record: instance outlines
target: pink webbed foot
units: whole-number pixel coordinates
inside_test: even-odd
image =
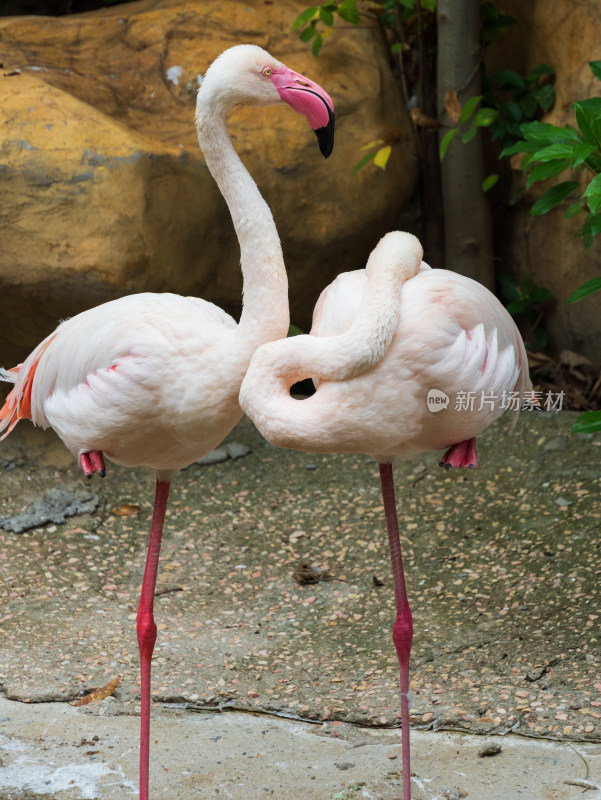
[[[447,450],[439,463],[439,465],[447,469],[450,469],[458,467],[463,468],[477,468],[478,464],[476,450],[476,440],[475,437],[458,443],[452,446]]]
[[[105,477],[105,466],[102,451],[89,451],[80,455],[80,465],[84,474],[88,478],[92,478],[94,472],[98,473],[101,477]]]

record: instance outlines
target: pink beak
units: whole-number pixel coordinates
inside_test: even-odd
[[[307,120],[316,134],[322,154],[327,158],[332,152],[334,140],[334,110],[333,103],[329,95],[321,86],[302,75],[286,67],[273,72],[270,78],[282,100],[286,102],[296,111],[302,114]]]

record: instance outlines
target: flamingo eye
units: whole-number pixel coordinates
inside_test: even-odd
[[[272,76],[273,72],[271,68],[267,67],[263,69],[262,74],[263,76],[268,78]]]

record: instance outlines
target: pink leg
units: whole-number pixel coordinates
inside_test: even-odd
[[[105,466],[102,451],[91,451],[80,454],[80,464],[85,476],[88,478],[92,477],[94,472],[97,472],[101,477],[105,477]]]
[[[169,481],[156,480],[155,502],[145,569],[137,618],[137,635],[139,646],[141,674],[141,727],[140,750],[140,800],[148,800],[149,768],[150,699],[151,660],[157,633],[153,612],[153,605],[162,534],[170,485]]]
[[[393,573],[397,614],[393,629],[393,639],[397,652],[400,670],[401,711],[403,788],[403,800],[411,800],[410,741],[409,718],[409,664],[413,633],[412,615],[406,592],[395,499],[392,465],[381,463],[379,467]]]
[[[458,467],[478,468],[476,449],[476,439],[474,437],[458,443],[452,446],[446,451],[439,464],[447,469]]]

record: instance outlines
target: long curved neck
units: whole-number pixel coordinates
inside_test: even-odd
[[[227,109],[209,100],[203,102],[199,95],[196,119],[199,143],[205,157],[206,163],[228,206],[240,246],[243,281],[243,308],[238,328],[243,340],[253,350],[262,343],[287,336],[289,325],[288,284],[280,241],[271,211],[232,145],[227,132],[226,119]]]
[[[422,254],[420,243],[408,234],[394,232],[384,237],[369,259],[366,270],[370,285],[368,297],[356,319],[347,331],[339,335],[322,337],[313,335],[298,336],[265,344],[254,355],[241,387],[240,398],[241,405],[263,435],[273,444],[314,452],[353,450],[355,446],[345,443],[348,432],[353,426],[348,421],[345,409],[321,404],[321,384],[313,396],[301,403],[291,398],[289,390],[295,382],[308,378],[329,382],[344,382],[363,374],[376,367],[389,350],[398,326],[402,285],[419,271]]]
[[[278,378],[292,378],[296,381],[309,377],[332,381],[348,380],[365,372],[380,362],[388,350],[398,326],[401,290],[404,283],[419,271],[422,254],[420,243],[410,234],[393,232],[386,235],[371,254],[366,267],[369,284],[369,292],[364,304],[355,320],[347,331],[336,336],[324,337],[307,335],[295,337],[268,350],[272,355],[270,367]]]

